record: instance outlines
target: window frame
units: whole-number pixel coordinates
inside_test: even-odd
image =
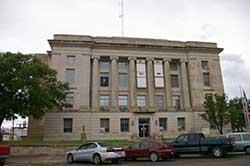
[[[73,118],[63,118],[63,132],[66,133],[72,133],[73,131]],[[66,125],[66,120],[67,121],[70,121],[68,122],[67,123],[70,123]],[[69,126],[71,127],[68,127]]]
[[[129,124],[130,121],[129,118],[120,118],[120,132],[129,132],[130,131]]]
[[[159,128],[160,128],[160,131],[167,131],[168,130],[168,118],[167,117],[161,117],[159,118]],[[164,126],[163,127],[161,126],[163,121],[165,123],[165,127]],[[161,127],[162,127],[162,130]],[[163,125],[164,125],[164,124]]]
[[[76,72],[75,68],[66,68],[65,75],[66,79],[65,77],[67,83],[72,84],[74,84],[76,80],[75,81],[76,77],[75,79]]]
[[[99,99],[99,106],[100,110],[104,112],[108,112],[110,108],[110,96],[107,94],[100,94]],[[104,98],[105,97],[107,98]],[[106,105],[103,105],[104,104]]]
[[[105,130],[105,132],[110,132],[110,119],[108,118],[100,118],[100,128],[104,128]],[[105,120],[107,124],[107,126],[103,126],[104,122]],[[106,127],[107,127],[107,128],[106,129]]]

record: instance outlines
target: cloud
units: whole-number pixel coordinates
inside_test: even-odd
[[[221,57],[221,62],[222,72],[224,84],[225,93],[230,97],[228,98],[233,98],[241,95],[240,92],[240,87],[246,91],[246,94],[250,94],[250,84],[249,86],[250,80],[249,67],[245,60],[243,58],[244,56],[240,54],[222,54]]]

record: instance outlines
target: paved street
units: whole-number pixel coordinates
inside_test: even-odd
[[[164,165],[171,166],[233,166],[249,166],[250,164],[250,155],[240,154],[233,154],[229,155],[225,158],[218,159],[212,158],[205,156],[184,156],[178,159],[170,161],[160,161],[156,163],[152,163],[152,162],[146,160],[132,161],[121,161],[120,163],[116,164],[112,164],[108,162],[101,165],[109,166],[107,165],[130,166],[152,166],[150,165],[159,166],[166,166]],[[11,156],[6,164],[6,166],[83,166],[81,165],[88,166],[92,166],[95,165],[87,162],[81,162],[70,164],[68,165],[64,160],[64,156],[16,156]]]

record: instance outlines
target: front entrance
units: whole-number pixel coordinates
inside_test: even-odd
[[[139,137],[149,137],[149,129],[150,125],[149,127],[150,121],[150,119],[148,118],[140,118],[139,121]]]

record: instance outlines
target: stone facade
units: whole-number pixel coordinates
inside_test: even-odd
[[[42,121],[42,125],[39,123],[42,130],[41,138],[45,140],[78,140],[83,137],[88,140],[105,139],[134,139],[146,136],[156,138],[174,137],[174,136],[184,132],[203,131],[209,132],[209,124],[201,119],[199,115],[202,113],[202,106],[205,95],[210,95],[216,93],[220,94],[224,92],[220,65],[219,54],[223,49],[217,47],[217,43],[195,42],[185,42],[153,39],[137,38],[113,37],[97,37],[73,35],[54,35],[54,39],[48,40],[52,50],[49,52],[47,64],[58,72],[58,79],[64,81],[69,79],[71,96],[70,101],[70,108],[67,108],[46,114]],[[126,119],[124,125],[121,119]],[[66,125],[65,119],[70,121]],[[126,108],[123,111],[124,103]],[[125,73],[122,71],[125,67]]]

